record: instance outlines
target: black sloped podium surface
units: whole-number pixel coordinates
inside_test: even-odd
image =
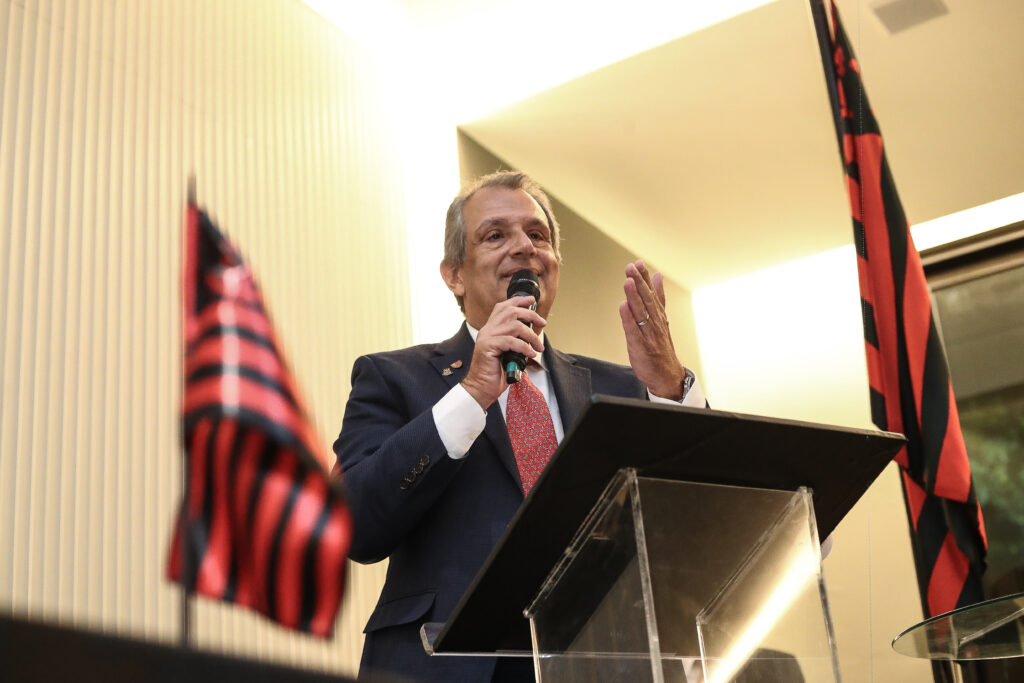
[[[813,506],[821,540],[828,536],[905,443],[901,435],[745,415],[719,411],[668,406],[643,401],[595,396],[593,402],[572,428],[432,645],[437,654],[531,651],[530,626],[522,614],[604,490],[621,468],[634,468],[641,477],[790,491],[806,486],[813,491]]]

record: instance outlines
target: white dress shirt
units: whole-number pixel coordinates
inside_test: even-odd
[[[450,457],[461,460],[484,429],[486,422],[486,412],[482,410],[479,404],[461,384],[457,384],[433,406],[432,412],[439,435]],[[544,366],[543,354],[538,354],[535,360],[528,365],[526,371],[531,381],[542,394],[549,408],[557,441],[560,443],[564,436],[559,408],[551,389],[549,373]],[[692,407],[706,407],[705,396],[696,378],[680,402],[656,396],[647,391],[650,401]],[[498,398],[502,416],[505,417],[508,397],[508,387]],[[468,330],[475,343],[479,331],[467,323]],[[542,343],[545,335],[541,331]]]

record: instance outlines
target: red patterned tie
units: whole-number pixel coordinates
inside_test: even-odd
[[[506,408],[506,424],[523,485],[524,493],[528,493],[558,446],[548,405],[540,391],[530,380],[524,371],[521,381],[510,386]]]

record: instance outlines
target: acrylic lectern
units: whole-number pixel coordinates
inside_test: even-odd
[[[434,656],[481,655],[532,657],[537,681],[723,682],[839,681],[838,663],[818,545],[824,540],[902,446],[903,436],[614,398],[596,397],[569,433],[446,623],[423,625],[424,648]]]

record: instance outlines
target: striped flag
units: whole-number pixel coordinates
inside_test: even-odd
[[[250,608],[284,626],[326,637],[331,634],[343,593],[345,560],[351,539],[351,519],[339,480],[328,478],[325,454],[308,420],[250,270],[205,214],[191,204],[187,207],[183,286],[185,315],[184,390],[183,430],[187,472],[184,497],[171,546],[167,573],[189,591]]]
[[[829,84],[851,207],[857,255],[873,422],[881,429],[904,433],[909,441],[896,457],[901,470],[906,503],[911,526],[918,580],[926,613],[932,616],[982,600],[981,581],[987,544],[981,510],[974,493],[968,460],[945,357],[932,316],[930,297],[919,255],[912,241],[910,232],[883,149],[881,133],[864,92],[859,68],[832,0],[833,36],[829,36],[831,59],[824,64]]]

